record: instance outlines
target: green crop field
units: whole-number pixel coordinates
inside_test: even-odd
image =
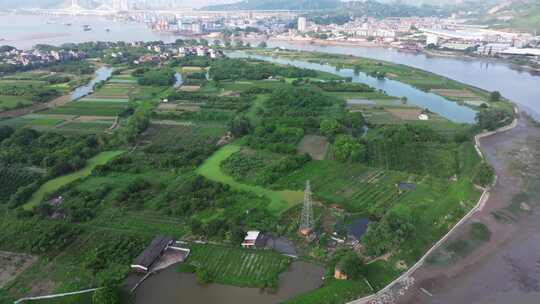
[[[104,102],[86,101],[84,102],[72,102],[62,106],[45,111],[43,114],[63,114],[85,116],[116,116],[121,113],[128,106],[124,103],[112,102]]]
[[[86,97],[88,98],[83,98],[78,101],[81,102],[87,102],[106,103],[125,103],[129,102],[129,99],[125,98],[102,98],[90,97]]]
[[[281,255],[272,251],[254,250],[211,245],[194,245],[188,258],[187,263],[197,267],[202,267],[210,273],[214,282],[223,284],[227,284],[245,287],[265,287],[270,281],[277,282],[279,274],[287,269],[291,259]]]
[[[113,121],[102,121],[82,122],[78,122],[69,122],[62,125],[56,129],[62,131],[60,132],[65,132],[79,134],[83,134],[102,133],[106,130],[112,125]]]
[[[70,183],[76,180],[84,177],[89,175],[96,166],[104,164],[115,157],[123,153],[125,151],[110,151],[106,152],[102,152],[96,156],[92,158],[87,161],[87,165],[82,169],[76,172],[53,179],[49,181],[44,184],[35,192],[27,203],[23,206],[25,210],[30,210],[40,203],[43,198],[46,194],[54,191],[65,185]]]
[[[10,109],[14,108],[20,104],[24,106],[31,105],[33,102],[23,97],[18,96],[14,96],[0,95],[0,110],[1,112],[2,108],[6,109]]]
[[[303,198],[303,192],[286,190],[280,191],[274,191],[258,186],[256,186],[240,183],[233,178],[223,173],[220,167],[222,161],[223,161],[229,157],[234,153],[240,151],[240,147],[235,145],[227,145],[216,152],[209,158],[198,168],[197,173],[215,181],[227,184],[234,188],[239,190],[253,193],[260,196],[265,196],[271,200],[271,202],[267,209],[279,213],[293,206],[302,202]]]

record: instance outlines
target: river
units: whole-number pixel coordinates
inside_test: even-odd
[[[398,81],[387,79],[378,79],[361,72],[356,73],[351,69],[337,69],[333,66],[307,62],[306,61],[292,60],[255,55],[250,55],[240,51],[226,53],[231,57],[246,57],[258,59],[281,64],[286,64],[298,67],[327,72],[339,75],[343,77],[351,77],[352,82],[364,83],[370,86],[384,91],[392,96],[399,97],[407,97],[407,101],[422,108],[427,108],[431,111],[440,115],[451,121],[459,123],[474,123],[476,112],[470,108],[448,100],[436,94],[424,92],[407,84]]]
[[[136,291],[136,304],[152,304],[156,303],[165,304],[188,303],[205,303],[210,304],[214,303],[225,304],[271,304],[281,302],[293,296],[318,288],[322,283],[322,277],[325,271],[322,267],[306,262],[293,262],[288,270],[280,275],[279,284],[279,290],[275,293],[269,293],[263,292],[256,288],[243,288],[232,286],[216,284],[201,285],[197,281],[194,274],[179,273],[174,265],[155,275],[147,279]]]
[[[291,49],[351,55],[381,60],[410,66],[431,72],[471,85],[490,91],[500,91],[503,96],[518,104],[522,110],[526,111],[536,119],[540,121],[540,74],[519,67],[515,65],[496,60],[477,58],[449,57],[440,57],[402,52],[395,49],[387,48],[343,46],[327,46],[293,43],[282,41],[268,41],[268,47],[280,47]]]
[[[395,49],[383,48],[326,45],[326,46],[271,40],[267,42],[269,47],[282,47],[291,49],[353,55],[382,60],[407,65],[445,76],[452,79],[490,91],[499,90],[502,95],[516,103],[538,120],[540,120],[540,98],[538,93],[540,89],[540,75],[514,65],[496,60],[475,58],[449,57],[438,57],[422,54],[404,53]],[[128,22],[121,22],[95,17],[64,17],[60,19],[53,19],[49,17],[29,15],[5,15],[0,15],[0,39],[5,39],[0,44],[7,44],[22,48],[29,48],[38,43],[46,43],[54,45],[71,42],[100,41],[140,41],[161,40],[169,42],[181,37],[158,33],[153,31],[143,24]],[[85,32],[81,29],[84,24],[92,25],[92,30]],[[72,22],[71,26],[63,25]]]
[[[106,80],[112,76],[113,68],[102,66],[95,71],[95,75],[93,79],[87,84],[77,88],[71,93],[71,100],[77,100],[83,97],[92,93],[94,89],[94,85],[102,81]]]

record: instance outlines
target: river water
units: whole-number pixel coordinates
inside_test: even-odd
[[[288,271],[280,275],[278,292],[270,294],[255,288],[243,288],[232,286],[216,284],[211,284],[203,285],[199,284],[193,274],[179,273],[174,265],[157,274],[147,279],[136,291],[136,304],[155,304],[200,303],[211,304],[215,303],[224,304],[272,304],[281,302],[289,298],[317,288],[322,284],[322,277],[325,270],[321,267],[310,263],[302,262],[293,262]]]
[[[506,97],[515,102],[540,121],[540,76],[522,68],[496,60],[461,58],[437,57],[421,54],[416,54],[400,52],[395,49],[346,46],[323,46],[272,40],[267,43],[269,47],[282,47],[292,49],[353,55],[382,60],[407,65],[428,71],[490,91],[498,90]],[[153,32],[145,24],[119,22],[95,17],[64,17],[60,19],[41,16],[2,14],[0,18],[0,39],[4,39],[0,44],[7,44],[22,48],[29,48],[38,43],[46,43],[56,45],[71,42],[100,41],[140,41],[161,40],[169,42],[181,37]],[[92,31],[84,32],[81,27],[85,24],[92,25]],[[72,22],[71,26],[63,25]]]
[[[374,88],[382,90],[395,97],[407,97],[407,101],[422,108],[426,108],[454,122],[461,123],[474,123],[476,112],[470,108],[458,104],[450,101],[436,94],[424,92],[409,85],[394,80],[386,79],[381,80],[361,72],[356,73],[351,69],[337,69],[333,66],[325,65],[303,61],[269,57],[269,56],[250,55],[243,52],[236,51],[226,54],[231,57],[246,57],[258,59],[281,64],[288,64],[293,66],[327,72],[339,75],[343,77],[351,77],[353,82],[364,83]]]
[[[490,91],[500,91],[503,96],[518,104],[523,109],[540,121],[540,74],[519,67],[515,65],[494,60],[477,58],[440,57],[402,52],[395,49],[385,48],[342,46],[325,46],[293,43],[282,41],[268,41],[268,47],[280,47],[291,49],[351,55],[387,61],[410,66],[431,72],[471,85]]]
[[[96,70],[94,78],[87,84],[83,86],[76,88],[71,94],[71,99],[76,100],[81,98],[92,93],[93,91],[94,85],[102,81],[106,80],[112,76],[113,68],[102,66]]]

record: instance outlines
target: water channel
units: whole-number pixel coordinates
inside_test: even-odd
[[[503,96],[518,104],[522,109],[538,120],[540,119],[540,73],[508,63],[499,60],[482,58],[448,57],[431,56],[426,54],[419,54],[403,52],[392,48],[344,46],[330,45],[326,46],[270,40],[267,47],[278,47],[296,50],[314,51],[327,53],[351,55],[381,60],[410,66],[444,76],[454,80],[490,91],[500,91]]]
[[[76,100],[88,95],[92,93],[94,89],[94,85],[102,81],[106,80],[112,76],[113,68],[105,66],[102,66],[96,70],[94,77],[90,82],[85,85],[79,87],[74,90],[71,94],[71,99]]]
[[[235,51],[227,54],[231,57],[242,58],[246,57],[258,59],[281,64],[286,64],[298,67],[333,73],[343,77],[351,77],[352,82],[364,83],[374,88],[382,90],[395,97],[407,97],[409,102],[423,108],[427,108],[431,111],[440,115],[454,122],[461,123],[474,123],[476,112],[470,108],[448,100],[436,94],[424,92],[409,85],[393,80],[386,79],[382,80],[368,75],[362,72],[356,73],[351,69],[337,69],[333,66],[294,60],[247,54],[245,52]]]

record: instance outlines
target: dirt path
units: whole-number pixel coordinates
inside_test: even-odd
[[[400,299],[400,303],[450,303],[506,304],[511,303],[540,303],[540,229],[540,208],[540,199],[538,195],[540,182],[540,130],[524,119],[520,119],[517,127],[510,131],[482,139],[482,149],[487,159],[494,167],[499,177],[483,210],[471,218],[467,223],[482,222],[489,228],[492,234],[490,241],[479,247],[466,257],[447,267],[442,267],[425,264],[414,273],[415,285]],[[527,193],[531,196],[526,205],[514,204],[513,211],[515,221],[509,223],[494,219],[493,212],[502,211],[509,213],[509,207],[517,194],[523,192]],[[452,238],[464,237],[468,227],[466,223]],[[531,207],[531,211],[521,210]]]

